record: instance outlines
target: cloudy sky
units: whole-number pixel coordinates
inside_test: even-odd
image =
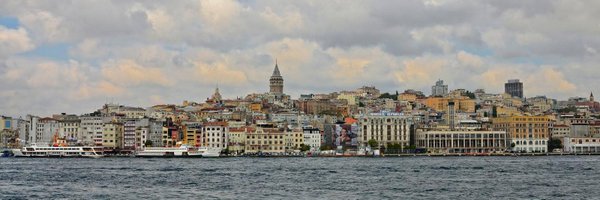
[[[202,101],[208,98],[218,83],[223,96],[229,98],[268,91],[268,79],[277,58],[285,83],[284,91],[296,99],[300,93],[314,93],[353,89],[365,85],[372,85],[389,92],[417,89],[429,94],[436,79],[444,79],[451,89],[463,88],[471,90],[482,88],[489,92],[500,93],[507,79],[517,78],[525,82],[525,96],[545,95],[562,100],[571,96],[588,96],[590,91],[598,92],[600,72],[600,1],[519,1],[457,1],[447,0],[405,1],[240,1],[218,0],[194,1],[99,1],[77,0],[51,1],[3,0],[0,11],[0,114],[14,116],[30,113],[40,115],[64,112],[79,114],[92,111],[108,101],[145,107],[163,103],[180,103],[184,100]]]

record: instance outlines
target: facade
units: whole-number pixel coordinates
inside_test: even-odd
[[[538,152],[543,153],[547,152],[547,143],[549,138],[550,124],[550,118],[546,116],[514,116],[510,117],[493,118],[493,126],[494,130],[507,132],[509,139],[509,141],[515,145],[513,150],[519,152]]]
[[[226,149],[228,146],[228,137],[227,137],[229,130],[229,128],[226,122],[207,122],[209,123],[204,123],[202,129],[202,146],[216,148]]]
[[[80,131],[81,126],[81,121],[78,116],[74,115],[62,115],[61,119],[59,119],[59,126],[60,128],[59,133],[59,137],[64,138],[65,138],[68,144],[70,145],[74,145],[83,141],[83,139],[82,135]]]
[[[245,153],[285,153],[285,132],[274,129],[267,129],[257,128],[255,132],[249,132],[246,137]]]
[[[81,122],[81,127],[82,143],[87,145],[102,146],[102,135],[103,125],[105,121],[109,121],[110,120],[99,115],[90,114],[86,115],[80,116]]]
[[[54,134],[58,134],[59,126],[59,125],[58,121],[52,118],[42,118],[38,120],[36,134],[32,143],[40,144],[44,145],[42,144],[52,145],[53,141]]]
[[[554,125],[551,129],[551,138],[556,139],[560,139],[565,137],[569,137],[571,132],[570,130],[571,130],[569,126],[568,125],[564,125],[560,124],[562,125]]]
[[[447,112],[448,108],[449,102],[454,102],[454,110],[464,112],[471,113],[475,112],[475,108],[476,104],[475,100],[463,96],[461,97],[452,98],[446,97],[430,97],[424,100],[424,102],[423,102],[426,106],[431,108],[436,111],[441,112]]]
[[[229,146],[229,152],[236,153],[236,154],[243,153],[245,150],[246,138],[248,133],[256,131],[255,130],[255,128],[251,127],[242,127],[238,128],[230,128],[229,131],[228,135],[229,141],[228,148]]]
[[[563,151],[567,153],[600,153],[600,138],[580,137],[566,137],[564,138],[563,139]]]
[[[272,76],[271,76],[269,81],[270,83],[270,93],[272,94],[279,95],[283,95],[283,90],[284,82],[283,78],[280,73],[277,62],[276,63]]]
[[[162,147],[162,136],[163,122],[158,121],[154,120],[149,120],[148,124],[149,130],[148,136],[147,140],[151,141],[151,146],[156,147]]]
[[[502,131],[493,131],[471,130],[467,129],[459,130],[428,130],[418,129],[416,134],[417,140],[417,147],[426,148],[429,152],[440,153],[484,153],[503,152],[509,147],[506,132]]]
[[[107,150],[119,150],[122,148],[123,128],[124,130],[123,125],[122,123],[114,122],[108,122],[103,125],[103,141],[102,146]]]
[[[523,98],[523,83],[518,79],[507,80],[509,81],[506,83],[505,84],[505,93],[509,94],[514,97]]]
[[[123,144],[122,145],[122,149],[125,150],[132,151],[136,149],[136,120],[125,120],[123,123],[123,136],[122,140]]]
[[[410,146],[410,136],[412,121],[409,117],[399,113],[373,113],[362,116],[359,120],[360,133],[358,137],[358,142],[360,146],[368,146],[368,141],[372,139],[378,142],[379,146],[387,146],[389,144],[399,144],[402,146]]]
[[[443,80],[438,80],[434,86],[432,86],[432,95],[430,96],[442,96],[442,97],[448,94],[448,85],[444,85],[444,84]]]
[[[308,127],[303,127],[303,130],[304,144],[310,147],[310,151],[316,151],[320,150],[322,141],[322,136],[319,129],[318,128]]]
[[[303,132],[300,130],[293,130],[293,131],[285,133],[285,150],[288,152],[290,152],[294,150],[299,150],[304,143],[304,139]]]

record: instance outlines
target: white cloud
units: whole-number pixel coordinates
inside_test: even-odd
[[[34,45],[29,37],[27,32],[25,29],[21,28],[15,30],[13,29],[8,29],[5,27],[0,25],[0,59],[8,57],[17,53],[24,52],[33,49]]]

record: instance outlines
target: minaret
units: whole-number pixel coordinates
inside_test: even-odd
[[[276,59],[276,64],[272,75],[270,78],[270,93],[279,95],[283,94],[283,83],[284,81],[282,77],[278,68],[277,60]]]

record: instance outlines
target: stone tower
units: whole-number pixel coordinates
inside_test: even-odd
[[[283,94],[283,83],[284,81],[279,71],[277,61],[272,75],[270,78],[270,93],[275,94]]]

